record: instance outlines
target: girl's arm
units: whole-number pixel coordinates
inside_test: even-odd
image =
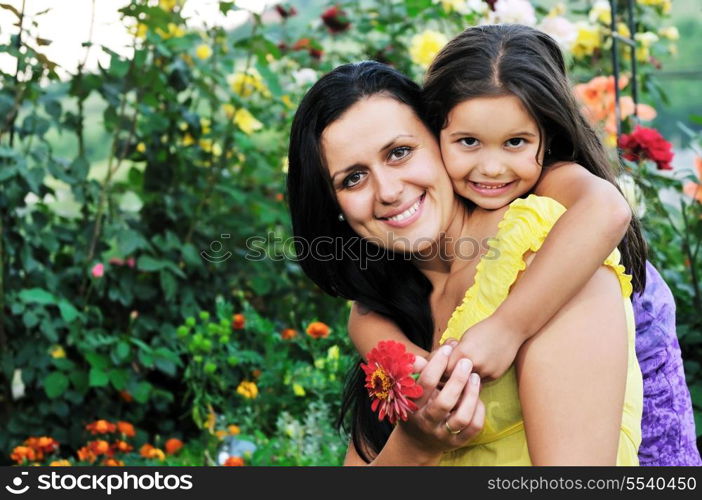
[[[616,465],[627,375],[627,327],[620,286],[611,269],[600,268],[574,298],[567,303],[540,331],[524,344],[516,359],[520,398],[530,456],[534,465]]]
[[[547,168],[535,189],[536,194],[553,198],[568,209],[555,224],[529,268],[512,288],[508,297],[493,315],[468,330],[455,349],[449,364],[450,370],[460,357],[467,357],[474,362],[475,369],[483,378],[493,379],[502,375],[512,363],[520,346],[538,331],[585,285],[606,258],[616,247],[624,235],[631,219],[631,211],[625,199],[611,183],[594,175],[578,164],[566,163]]]

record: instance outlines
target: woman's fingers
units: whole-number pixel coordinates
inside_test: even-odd
[[[480,378],[478,374],[474,372],[469,376],[469,381],[465,386],[461,399],[453,411],[446,419],[447,426],[447,430],[460,431],[468,435],[472,436],[478,433],[482,428],[482,423],[484,419],[484,407],[479,399],[480,385]],[[482,406],[482,418],[478,413],[478,408]],[[461,361],[457,366],[457,369],[460,365]]]
[[[420,376],[417,381],[419,385],[423,387],[423,394],[416,402],[418,406],[422,406],[427,402],[437,386],[446,367],[452,348],[449,346],[442,346],[433,354],[426,365],[421,372]]]
[[[443,422],[448,414],[456,407],[466,387],[472,368],[472,362],[467,359],[461,359],[455,368],[441,390],[426,408],[427,415],[436,422]]]

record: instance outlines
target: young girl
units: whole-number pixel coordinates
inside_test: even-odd
[[[498,379],[513,362],[518,349],[552,317],[589,279],[618,242],[628,224],[627,235],[620,246],[626,268],[632,271],[637,327],[637,352],[644,374],[645,395],[642,445],[639,452],[640,465],[700,465],[700,457],[695,445],[694,421],[674,326],[674,303],[669,291],[651,264],[644,267],[645,249],[635,220],[629,225],[630,214],[616,190],[605,153],[596,136],[579,112],[569,88],[562,56],[556,44],[546,35],[523,26],[489,26],[470,28],[450,42],[435,59],[426,77],[425,97],[434,131],[439,135],[443,159],[456,193],[483,209],[497,210],[530,193],[548,196],[568,207],[525,272],[493,315],[462,332],[450,323],[442,341],[452,337],[460,339],[451,356],[449,370],[459,358],[468,357],[484,379]],[[401,331],[388,320],[357,303],[349,319],[349,333],[362,356],[382,338],[406,339]],[[468,289],[465,302],[471,303],[473,289]],[[427,351],[410,346],[418,355]],[[447,325],[435,325],[442,332]]]

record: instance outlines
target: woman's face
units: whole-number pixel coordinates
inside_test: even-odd
[[[388,96],[379,94],[361,100],[348,109],[343,115],[324,130],[321,141],[323,155],[339,205],[348,224],[358,235],[379,245],[400,252],[419,252],[431,246],[448,226],[455,200],[451,184],[443,165],[437,141],[410,107]]]

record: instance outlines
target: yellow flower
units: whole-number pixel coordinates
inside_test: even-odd
[[[576,24],[577,32],[577,36],[575,41],[570,50],[575,58],[582,58],[593,54],[595,50],[601,46],[601,42],[600,33],[598,27],[581,21]]]
[[[617,25],[617,32],[622,36],[628,38],[630,38],[631,33],[627,24],[620,21]]]
[[[247,381],[242,381],[236,389],[237,393],[248,399],[255,399],[258,395],[258,389],[255,383]]]
[[[51,357],[55,359],[64,358],[66,357],[66,354],[62,346],[58,345],[56,345],[51,349],[50,353]]]
[[[212,50],[210,46],[206,44],[199,44],[195,51],[195,54],[199,59],[204,60],[208,59],[212,54]]]
[[[659,37],[655,33],[649,32],[644,32],[640,33],[635,33],[635,40],[641,44],[644,48],[649,48],[655,43],[659,41]]]
[[[136,149],[139,153],[143,153],[146,151],[146,147],[144,143],[143,142],[139,142],[136,147]]]
[[[594,23],[599,22],[608,26],[612,23],[611,12],[610,4],[608,0],[597,0],[590,11],[588,17],[590,22]]]
[[[270,93],[260,74],[254,68],[250,68],[247,72],[238,72],[228,77],[228,80],[233,92],[242,97],[248,97],[256,91],[265,97],[270,97]]]
[[[222,148],[220,144],[219,143],[215,143],[212,145],[211,152],[215,157],[217,157],[221,156],[222,152]]]
[[[679,40],[679,32],[676,26],[671,26],[669,27],[661,28],[658,33],[661,37],[673,41]]]
[[[220,440],[223,440],[225,436],[226,438],[227,432],[228,431],[223,430],[219,430],[215,432],[215,436]]]
[[[283,173],[287,174],[289,169],[289,160],[287,156],[283,158],[282,163],[282,169]]]
[[[232,424],[233,425],[229,425],[228,428],[227,428],[230,435],[236,435],[240,434],[240,430],[239,426]]]
[[[212,139],[202,139],[199,141],[199,145],[203,151],[207,152],[211,152],[212,151],[213,143]]]
[[[132,27],[130,31],[139,39],[144,39],[146,36],[148,31],[148,27],[147,25],[142,23],[137,23],[136,27]]]
[[[323,369],[326,363],[326,360],[321,358],[319,358],[314,360],[314,366],[318,369]]]
[[[211,131],[211,121],[207,118],[201,118],[200,120],[200,124],[202,131],[203,135],[208,135]]]
[[[187,133],[183,136],[182,145],[186,147],[190,146],[195,143],[194,139],[191,134]]]
[[[164,39],[177,38],[183,37],[185,34],[185,30],[181,27],[173,23],[167,23],[168,30],[164,32],[162,29],[158,28],[156,29],[156,33]]]
[[[423,67],[428,67],[434,57],[448,41],[445,35],[435,31],[427,30],[422,33],[416,35],[412,38],[409,51],[411,59],[417,64]]]
[[[71,462],[65,459],[59,459],[61,460],[57,460],[50,462],[49,466],[70,466],[72,465]]]
[[[281,98],[282,103],[288,108],[290,109],[294,109],[295,105],[294,104],[291,100],[289,96],[286,94],[287,95],[283,95]]]
[[[263,127],[262,123],[257,120],[247,109],[241,108],[235,112],[233,119],[236,125],[245,133],[249,135],[255,131],[259,130]]]
[[[340,351],[338,345],[334,345],[328,349],[328,353],[327,355],[329,360],[335,360],[339,359]]]
[[[301,385],[296,383],[294,384],[293,385],[293,391],[296,396],[300,397],[304,397],[306,393],[304,387]]]
[[[181,0],[159,0],[159,7],[164,10],[169,12],[173,10],[177,5],[180,5],[184,2]]]
[[[637,0],[638,4],[644,5],[651,6],[659,8],[665,14],[669,14],[672,7],[672,3],[671,0]]]

